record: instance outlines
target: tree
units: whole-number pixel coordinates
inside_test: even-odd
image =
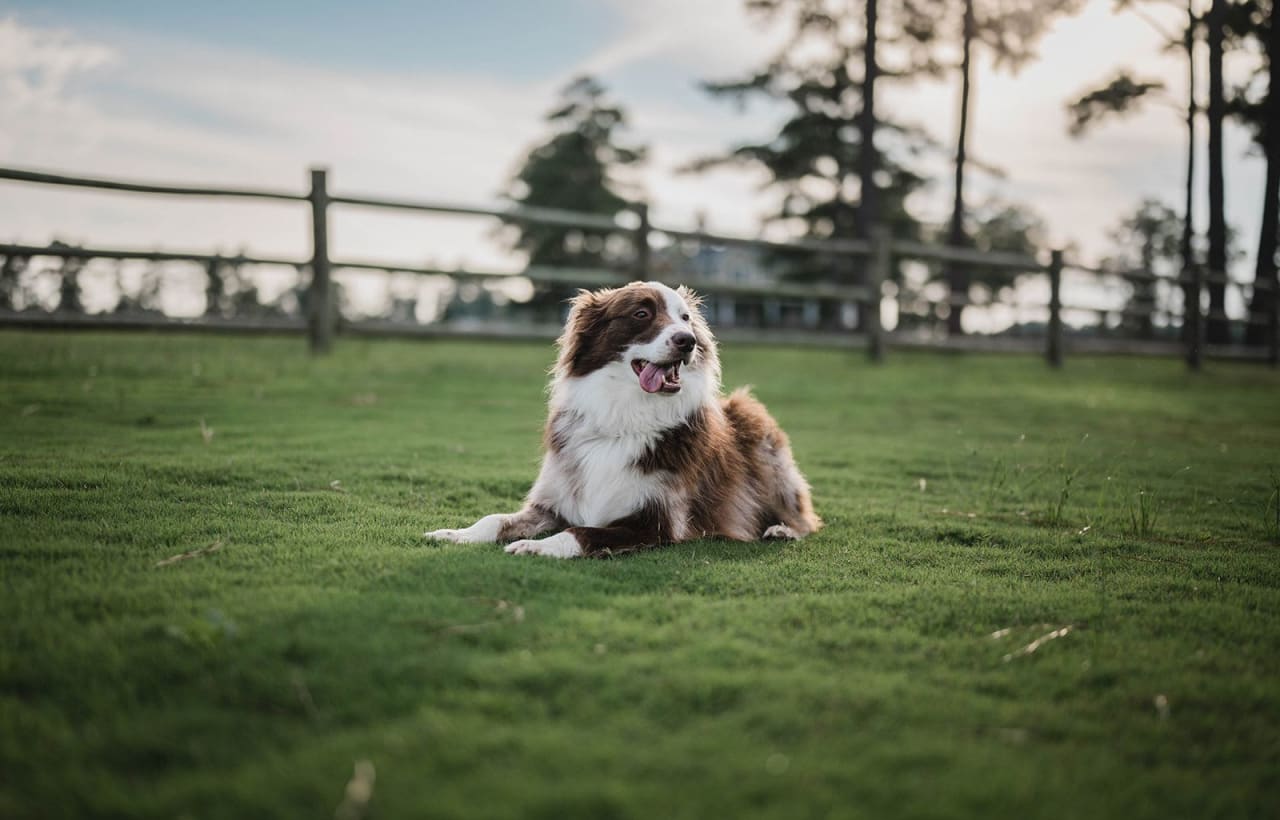
[[[1048,246],[1048,231],[1042,218],[1026,206],[994,199],[965,210],[963,229],[967,245],[979,251],[1017,254],[1033,257]],[[968,297],[972,289],[978,291],[972,295],[978,304],[991,300],[1002,291],[1006,291],[1006,297],[1012,297],[1017,282],[1007,269],[989,268],[977,265],[965,267],[965,292]],[[951,304],[948,319],[948,333],[961,332],[953,330],[952,317],[958,313],[957,306]]]
[[[969,205],[966,209],[964,230],[969,247],[979,251],[1015,254],[1032,257],[1048,246],[1048,231],[1042,218],[1027,206],[994,198]],[[951,307],[937,301],[936,293],[931,297],[929,292],[934,284],[944,279],[944,267],[932,264],[924,268],[918,265],[909,266],[899,282],[899,328],[904,329],[925,321],[932,327],[936,317],[947,324]],[[969,266],[971,304],[975,306],[990,305],[996,301],[1015,301],[1019,274],[1008,269],[973,264]],[[936,225],[926,236],[929,241],[942,242],[949,229],[948,225]]]
[[[856,158],[856,162],[860,193],[856,220],[852,227],[853,231],[863,236],[867,236],[871,225],[878,224],[882,218],[876,174],[882,162],[875,140],[877,122],[875,110],[876,86],[879,76],[879,61],[877,56],[879,20],[877,0],[867,0],[865,7],[863,53],[863,74],[861,86],[861,110],[858,116],[858,128],[861,150]],[[847,71],[847,66],[842,63],[842,67]]]
[[[1141,80],[1134,77],[1126,70],[1122,70],[1104,85],[1086,93],[1068,104],[1069,124],[1069,133],[1074,137],[1082,136],[1095,123],[1110,115],[1121,115],[1129,113],[1153,92],[1165,91],[1164,83],[1157,80]]]
[[[1181,270],[1180,263],[1183,220],[1174,210],[1158,200],[1145,199],[1132,214],[1124,218],[1111,233],[1114,250],[1105,263],[1109,267],[1120,271],[1133,270],[1176,278]],[[1150,339],[1154,332],[1152,312],[1156,309],[1159,294],[1154,280],[1139,279],[1131,282],[1133,290],[1128,306],[1139,315],[1126,315],[1122,323],[1139,336]]]
[[[1249,308],[1251,322],[1246,332],[1246,343],[1259,346],[1268,340],[1272,312],[1276,307],[1277,292],[1280,288],[1277,275],[1277,233],[1280,228],[1280,126],[1280,44],[1280,31],[1273,21],[1275,5],[1271,0],[1247,0],[1233,6],[1227,24],[1228,31],[1237,38],[1256,42],[1261,58],[1258,68],[1248,82],[1234,90],[1227,102],[1228,113],[1245,123],[1251,129],[1256,146],[1260,149],[1266,164],[1263,208],[1255,261],[1254,286]]]
[[[22,285],[22,277],[30,262],[30,257],[11,254],[5,254],[0,265],[0,309],[15,310],[21,306],[25,307],[27,301],[24,297],[24,289]]]
[[[1226,343],[1230,341],[1230,329],[1225,312],[1225,283],[1219,279],[1227,274],[1227,229],[1225,217],[1225,197],[1223,127],[1226,111],[1223,65],[1227,0],[1212,0],[1207,16],[1206,35],[1209,49],[1208,82],[1208,159],[1209,213],[1207,265],[1211,278],[1209,284],[1209,315],[1206,324],[1206,341],[1210,343]]]
[[[708,93],[745,105],[749,99],[762,98],[784,104],[791,115],[774,137],[764,142],[740,145],[725,156],[699,160],[689,167],[696,171],[721,164],[753,165],[768,171],[771,186],[784,192],[781,208],[768,221],[794,225],[805,238],[828,239],[868,238],[874,225],[883,225],[897,237],[918,237],[921,227],[906,207],[907,198],[925,182],[911,167],[914,158],[935,146],[924,130],[889,120],[876,110],[876,88],[883,79],[902,80],[939,70],[925,47],[934,25],[929,11],[939,0],[902,0],[888,5],[869,0],[861,10],[846,0],[746,0],[747,11],[765,21],[785,25],[788,37],[780,48],[757,72],[741,79],[703,83]],[[861,263],[818,259],[808,253],[784,252],[769,254],[790,279],[829,280],[842,268],[853,282],[862,279]],[[839,305],[823,302],[819,320],[825,326],[839,325]]]
[[[726,156],[699,160],[690,167],[696,171],[725,163],[763,167],[771,177],[769,184],[784,191],[782,207],[770,220],[797,224],[806,238],[865,238],[874,224],[886,224],[898,236],[918,236],[919,225],[906,208],[906,198],[925,181],[910,168],[912,158],[933,146],[923,130],[890,121],[875,110],[876,85],[883,79],[906,79],[936,69],[920,46],[929,30],[929,0],[904,0],[891,6],[892,14],[885,15],[880,3],[870,0],[861,16],[853,5],[835,0],[747,0],[748,12],[788,26],[788,38],[760,71],[742,79],[703,83],[709,94],[743,103],[758,97],[785,103],[791,115],[774,137],[764,142],[739,145]],[[881,46],[894,46],[898,62],[883,66]]]
[[[50,268],[58,278],[58,300],[53,310],[68,313],[84,313],[79,278],[87,263],[86,259],[74,257],[62,257],[59,261],[57,268]],[[50,248],[70,248],[74,246],[55,240],[50,243]]]
[[[1056,14],[1072,12],[1079,6],[1079,0],[958,0],[959,20],[951,26],[959,30],[961,46],[959,123],[956,140],[952,212],[947,239],[949,245],[960,246],[966,245],[964,187],[968,154],[969,125],[972,91],[972,57],[974,45],[981,44],[991,52],[995,65],[1015,71],[1035,56],[1035,45]],[[948,266],[946,277],[952,294],[967,294],[970,280],[969,268],[953,264]],[[947,326],[952,334],[960,334],[963,305],[953,305]],[[955,8],[958,2],[949,2],[948,7]]]
[[[1151,25],[1166,40],[1166,48],[1181,48],[1186,58],[1187,72],[1187,97],[1183,105],[1187,130],[1186,167],[1184,181],[1184,199],[1180,253],[1184,278],[1197,264],[1193,215],[1196,145],[1196,126],[1199,110],[1195,93],[1196,83],[1196,46],[1202,21],[1195,11],[1195,0],[1187,0],[1185,10],[1185,24],[1180,33],[1174,32],[1145,14],[1140,0],[1115,0],[1116,10],[1131,10]],[[1111,115],[1124,115],[1139,109],[1144,102],[1164,92],[1165,88],[1162,82],[1136,80],[1128,70],[1121,70],[1110,82],[1068,104],[1070,119],[1069,131],[1074,136],[1080,136],[1093,124]],[[1189,282],[1184,282],[1184,300],[1187,305],[1198,299]],[[1190,325],[1184,323],[1184,334],[1191,331]],[[1172,8],[1174,2],[1160,4]]]
[[[622,193],[617,171],[643,161],[644,148],[620,144],[616,133],[627,125],[623,109],[607,100],[604,87],[589,76],[575,78],[565,87],[555,108],[545,117],[553,135],[529,151],[503,196],[521,206],[557,208],[614,217],[633,205]],[[624,231],[590,230],[512,222],[511,247],[526,254],[528,266],[612,267],[624,263],[634,253],[630,235]],[[557,310],[564,290],[538,285],[533,300],[536,308]]]

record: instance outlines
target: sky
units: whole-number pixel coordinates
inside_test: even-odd
[[[562,86],[582,72],[596,75],[630,114],[628,141],[650,146],[649,162],[630,180],[646,193],[654,224],[687,228],[702,214],[713,230],[754,235],[776,201],[759,172],[723,170],[695,175],[679,171],[688,161],[774,134],[784,113],[771,105],[740,108],[702,93],[699,80],[743,76],[766,59],[779,35],[746,15],[739,0],[495,0],[252,2],[187,3],[160,0],[0,0],[0,165],[66,173],[180,183],[268,186],[303,191],[309,166],[329,167],[331,191],[484,205],[496,203],[525,152],[548,134],[542,119]],[[1160,36],[1134,15],[1113,15],[1110,0],[1090,0],[1081,14],[1057,21],[1039,45],[1040,59],[1015,74],[997,70],[978,53],[970,151],[1002,169],[1003,178],[974,174],[971,199],[993,196],[1027,205],[1047,221],[1052,241],[1088,264],[1108,251],[1107,231],[1145,197],[1161,198],[1180,211],[1185,159],[1185,129],[1178,112],[1160,105],[1075,140],[1067,135],[1064,102],[1126,66],[1166,82],[1175,99],[1185,94],[1184,64],[1160,50]],[[307,256],[309,214],[298,205],[184,201],[0,183],[0,240],[41,244],[52,239],[115,246]],[[387,213],[335,208],[331,230],[334,256],[399,264],[514,269],[520,264],[494,239],[494,225],[486,220]],[[1226,145],[1228,219],[1243,238],[1236,276],[1248,280],[1261,207],[1263,167],[1243,130],[1229,126]],[[956,83],[949,77],[935,82],[885,87],[876,105],[950,143],[956,130]],[[912,203],[919,217],[942,222],[949,210],[950,185],[945,156],[931,161],[938,181]],[[1228,75],[1247,69],[1237,60]]]

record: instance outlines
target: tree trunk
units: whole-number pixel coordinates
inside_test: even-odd
[[[1209,70],[1209,96],[1208,111],[1209,133],[1209,243],[1207,259],[1208,275],[1213,278],[1208,287],[1210,296],[1209,315],[1206,327],[1206,342],[1223,344],[1230,341],[1230,328],[1225,316],[1225,284],[1219,279],[1227,274],[1227,242],[1224,197],[1223,147],[1223,123],[1225,115],[1225,104],[1223,70],[1225,0],[1213,0],[1208,16]]]
[[[866,0],[866,35],[864,49],[864,73],[862,81],[862,97],[863,105],[859,126],[861,143],[858,160],[858,172],[860,183],[858,230],[860,236],[866,238],[870,236],[873,225],[879,221],[879,199],[875,176],[879,161],[875,144],[876,118],[874,107],[875,99],[875,84],[879,72],[876,54],[877,0]]]
[[[862,80],[862,109],[859,122],[860,146],[857,165],[860,184],[859,202],[857,216],[857,233],[863,239],[871,238],[873,228],[880,220],[878,191],[874,173],[880,165],[875,143],[876,119],[874,106],[875,100],[875,83],[879,72],[876,54],[877,38],[877,0],[866,0],[866,32],[864,50],[864,72]],[[873,298],[859,305],[859,331],[866,331],[870,312],[879,310],[879,298]],[[864,273],[862,281],[867,281],[870,277]]]
[[[860,127],[862,111],[841,110],[843,126],[839,129],[839,148],[835,152],[836,208],[833,215],[834,237],[841,239],[858,238],[860,234],[860,199],[854,199],[852,181],[857,172],[858,152],[851,138],[845,136],[843,131],[857,132]],[[828,260],[830,269],[840,271],[841,275],[837,281],[856,284],[863,279],[864,261],[856,257],[837,255]],[[822,299],[819,303],[819,326],[826,330],[838,331],[843,329],[844,304]],[[855,82],[848,69],[855,57],[856,50],[846,45],[842,47],[841,62],[843,69],[838,80],[841,93],[856,90]]]
[[[1280,198],[1280,157],[1272,136],[1268,150],[1266,177],[1264,193],[1265,199],[1255,268],[1254,289],[1250,305],[1250,316],[1253,321],[1248,330],[1247,343],[1258,345],[1264,344],[1269,340],[1268,322],[1271,309],[1271,301],[1276,298],[1277,280],[1277,269],[1275,258],[1277,247],[1277,224],[1280,219],[1277,203]]]
[[[1269,66],[1269,83],[1264,109],[1266,114],[1263,133],[1264,151],[1267,163],[1264,190],[1264,201],[1255,268],[1254,289],[1250,305],[1250,316],[1253,321],[1247,330],[1247,343],[1261,346],[1269,341],[1271,312],[1280,294],[1280,281],[1275,260],[1277,248],[1277,233],[1280,228],[1280,123],[1280,53],[1280,28],[1273,20],[1269,20],[1266,49]]]
[[[1196,73],[1195,56],[1196,34],[1198,24],[1194,7],[1194,0],[1188,0],[1188,18],[1184,44],[1188,63],[1187,144],[1187,161],[1185,184],[1185,199],[1181,243],[1182,268],[1180,274],[1184,279],[1188,279],[1196,262],[1194,254],[1194,222],[1193,211],[1196,155],[1196,120],[1198,113],[1196,97]],[[1184,305],[1190,305],[1193,298],[1198,299],[1198,293],[1193,296],[1190,282],[1183,282]],[[1191,330],[1190,324],[1184,320],[1182,330],[1183,342],[1190,342],[1187,337]]]
[[[963,246],[966,242],[964,223],[965,209],[963,191],[965,166],[967,158],[967,142],[969,109],[971,93],[971,52],[974,33],[974,19],[973,0],[965,0],[962,37],[961,86],[959,121],[956,152],[953,207],[948,242],[951,246]],[[959,297],[967,297],[970,283],[969,271],[962,265],[949,263],[946,276],[952,301],[948,318],[948,335],[961,335],[963,331],[961,320],[964,306],[956,303]]]

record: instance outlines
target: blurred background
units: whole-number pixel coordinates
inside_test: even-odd
[[[6,1],[0,15],[0,323],[24,325],[193,325],[228,330],[308,331],[318,351],[343,333],[545,336],[555,332],[573,290],[644,277],[686,283],[707,293],[709,316],[723,335],[840,345],[1043,348],[1052,362],[1067,347],[1275,359],[1277,182],[1272,0],[653,0],[300,3],[36,2]]]

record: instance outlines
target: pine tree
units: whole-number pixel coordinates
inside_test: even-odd
[[[1280,29],[1274,23],[1274,0],[1245,0],[1234,5],[1227,21],[1228,32],[1236,39],[1254,42],[1261,58],[1254,73],[1245,84],[1234,90],[1227,102],[1228,113],[1249,127],[1266,164],[1261,224],[1256,251],[1253,292],[1249,304],[1250,323],[1246,333],[1246,343],[1259,346],[1269,341],[1272,310],[1276,309],[1277,292],[1280,287],[1277,274],[1277,235],[1280,230]]]
[[[877,81],[907,79],[938,68],[922,45],[931,33],[929,13],[934,0],[904,0],[893,5],[868,1],[861,15],[854,4],[832,0],[747,0],[747,10],[767,21],[788,26],[787,41],[758,72],[742,79],[703,83],[709,94],[743,103],[758,97],[783,103],[791,114],[775,136],[764,142],[739,145],[726,156],[703,159],[691,166],[695,171],[722,164],[752,165],[767,170],[771,186],[784,192],[781,208],[770,221],[795,224],[805,238],[865,238],[874,224],[885,224],[898,237],[918,237],[921,227],[905,206],[907,198],[925,182],[911,166],[918,154],[935,146],[925,131],[890,120],[874,108]],[[790,266],[794,278],[830,278],[830,265],[806,265],[792,257]],[[900,60],[896,65],[881,65],[888,45]]]
[[[617,171],[643,161],[644,148],[621,144],[616,133],[626,126],[625,110],[608,100],[603,85],[585,75],[570,82],[561,93],[561,99],[545,119],[553,131],[550,137],[530,150],[503,196],[521,206],[556,208],[614,217],[633,205],[623,194]],[[590,230],[512,222],[508,230],[511,247],[526,254],[528,267],[611,268],[626,264],[634,253],[630,234],[624,231]],[[539,285],[531,304],[549,320],[560,320],[561,302],[573,293],[564,288]]]

